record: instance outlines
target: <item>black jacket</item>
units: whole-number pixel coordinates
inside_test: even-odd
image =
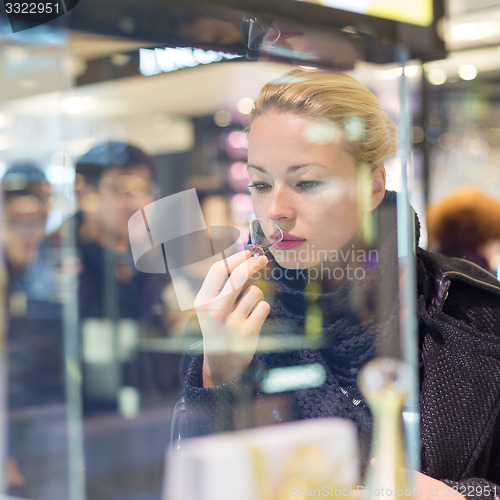
[[[454,487],[467,498],[500,498],[500,385],[500,283],[490,274],[478,266],[465,260],[445,257],[417,248],[417,254],[420,385],[421,471]],[[238,399],[240,393],[249,394],[248,387],[256,387],[260,371],[260,363],[275,366],[280,364],[284,354],[257,355],[248,372],[238,379],[213,389],[202,388],[202,356],[195,356],[187,369],[184,394],[185,406],[177,423],[177,431],[184,435],[198,435],[232,429],[232,416],[228,417],[228,409],[236,404],[251,406],[251,402]],[[319,416],[338,415],[337,409],[330,413],[332,407],[344,404],[337,386],[330,385],[322,392],[322,388],[294,393],[295,410],[299,401],[300,411],[291,418],[311,418]],[[256,401],[261,410],[258,424],[282,420],[279,410],[280,400],[264,397],[257,392]],[[295,352],[288,363],[328,363],[320,349]],[[361,425],[367,419],[367,406],[363,403],[352,405],[348,416]],[[351,401],[360,397],[352,385]],[[346,376],[339,384],[344,389],[349,383]],[[261,415],[267,413],[270,417],[268,421]]]
[[[459,481],[459,492],[470,498],[495,498],[494,491],[489,495],[468,495],[474,491],[472,486],[481,484],[484,479],[500,485],[500,283],[490,274],[478,266],[463,259],[448,258],[419,249],[417,253],[420,275],[425,278],[426,309],[432,322],[421,327],[420,350],[420,395],[422,471],[437,479]],[[496,496],[500,495],[500,488],[496,486]]]

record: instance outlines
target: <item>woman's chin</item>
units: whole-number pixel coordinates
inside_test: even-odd
[[[305,260],[297,258],[297,253],[273,248],[270,250],[277,264],[282,268],[295,270],[306,269],[316,266],[318,263]]]

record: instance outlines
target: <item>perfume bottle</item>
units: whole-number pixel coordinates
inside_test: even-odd
[[[264,255],[266,250],[283,239],[283,232],[279,226],[272,220],[263,218],[256,218],[250,222],[250,241],[251,243],[246,246],[246,249],[250,250],[253,257]]]
[[[370,460],[367,471],[365,485],[366,491],[365,500],[387,500],[387,496],[394,498],[412,498],[411,491],[412,486],[409,472],[407,468],[406,451],[402,422],[402,413],[404,404],[408,400],[412,386],[413,377],[410,367],[405,363],[397,359],[380,357],[369,362],[360,370],[358,382],[361,391],[370,407],[373,417],[373,433]]]

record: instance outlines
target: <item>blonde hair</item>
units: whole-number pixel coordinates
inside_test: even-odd
[[[270,111],[286,112],[305,116],[312,119],[326,119],[334,123],[343,133],[345,150],[352,155],[357,165],[367,165],[372,168],[382,164],[385,158],[396,153],[396,126],[387,117],[375,96],[355,79],[345,74],[320,71],[293,70],[277,80],[267,83],[262,89],[256,101],[250,117],[250,128],[254,119]]]

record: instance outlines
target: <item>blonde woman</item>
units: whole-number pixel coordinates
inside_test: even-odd
[[[227,416],[231,403],[237,404],[242,390],[253,387],[251,410],[259,422],[280,421],[331,416],[348,417],[358,425],[362,447],[369,437],[372,417],[355,381],[359,369],[383,346],[389,349],[397,336],[398,300],[386,283],[396,286],[398,258],[394,220],[395,193],[386,192],[384,159],[395,152],[395,128],[372,93],[348,75],[296,70],[265,86],[256,101],[249,128],[248,173],[255,216],[273,220],[284,233],[283,241],[271,247],[269,256],[253,257],[246,250],[212,266],[195,303],[203,339],[204,353],[191,361],[185,379],[186,435],[232,429],[234,414]],[[500,338],[496,325],[500,319],[500,285],[492,276],[463,261],[441,257],[417,248],[421,437],[422,472],[417,474],[418,485],[431,496],[494,498],[500,491],[495,484],[500,482]],[[321,386],[290,390],[274,400],[262,393],[259,381],[271,368],[313,364],[324,368],[325,377]],[[257,348],[263,335],[286,340],[291,334],[304,335],[304,349],[284,346],[268,353]],[[380,227],[375,255],[366,230],[370,225]],[[229,336],[240,348],[223,351],[220,340]],[[312,338],[321,340],[316,349],[305,341]]]

